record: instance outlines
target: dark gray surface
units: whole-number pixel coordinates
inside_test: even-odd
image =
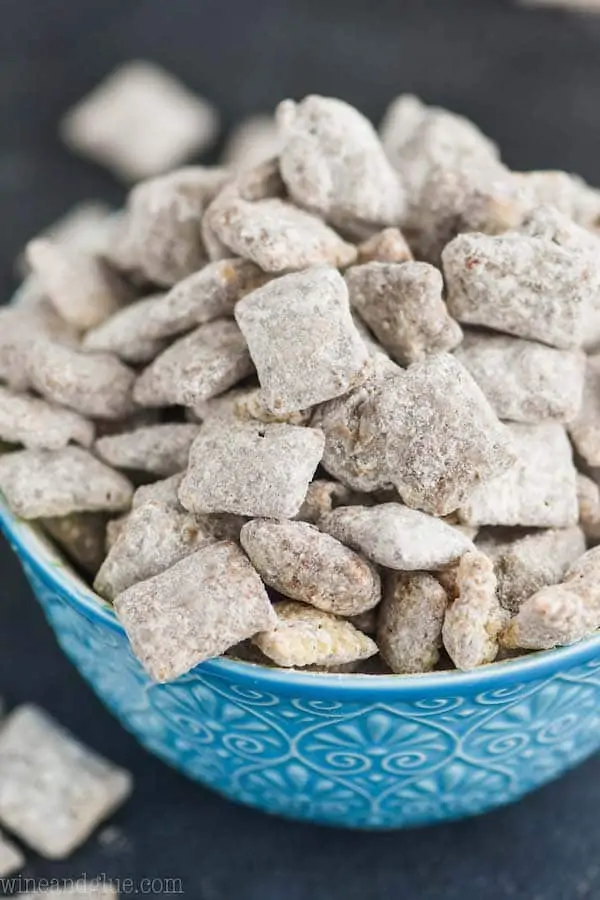
[[[116,64],[133,56],[155,59],[219,104],[227,125],[244,114],[269,108],[281,97],[315,91],[342,96],[378,119],[391,96],[407,89],[474,117],[502,145],[507,161],[515,167],[558,167],[576,170],[600,184],[600,20],[552,11],[520,11],[499,0],[416,0],[409,2],[239,0],[226,6],[222,0],[1,0],[0,57],[0,286],[5,300],[13,288],[12,261],[27,238],[80,200],[95,196],[118,203],[122,189],[101,169],[68,156],[54,135],[57,117]],[[278,821],[228,803],[182,778],[146,754],[108,715],[60,653],[5,542],[0,543],[0,691],[10,706],[27,701],[39,702],[87,742],[134,772],[137,786],[133,800],[114,818],[120,835],[108,846],[95,837],[66,863],[49,863],[30,854],[27,874],[38,877],[95,876],[142,878],[182,878],[185,895],[198,900],[413,900],[417,898],[555,900],[600,897],[599,829],[600,763],[599,757],[519,804],[477,820],[408,833],[355,834]]]

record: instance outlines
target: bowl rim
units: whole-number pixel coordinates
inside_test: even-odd
[[[445,696],[468,695],[497,690],[499,698],[522,683],[551,677],[575,666],[581,666],[595,660],[600,666],[600,630],[587,639],[565,647],[537,652],[514,659],[491,663],[467,672],[454,670],[410,675],[372,675],[357,673],[319,673],[262,666],[258,664],[221,657],[205,661],[172,683],[183,682],[191,675],[204,674],[239,683],[251,689],[260,687],[278,694],[308,694],[321,699],[334,700],[364,699],[366,694],[393,695],[393,699],[431,700]],[[38,527],[13,515],[0,493],[0,526],[20,561],[39,570],[47,584],[54,586],[61,595],[67,597],[72,608],[99,626],[106,627],[124,636],[125,632],[110,604],[103,600],[70,566],[57,548],[46,538]]]

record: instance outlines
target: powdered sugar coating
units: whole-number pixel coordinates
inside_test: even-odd
[[[24,394],[18,394],[0,385],[0,439],[13,444],[21,444],[27,448],[36,448],[52,450],[62,449],[72,441],[88,448],[93,443],[95,430],[93,423],[74,412],[51,404],[38,398]]]
[[[143,471],[159,476],[169,476],[181,472],[187,465],[190,448],[199,431],[199,426],[188,424],[169,423],[148,426],[100,438],[95,445],[95,451],[99,457],[116,468],[122,468]]]
[[[384,595],[379,611],[376,638],[382,657],[394,672],[400,674],[410,674],[430,671],[434,669],[439,659],[442,646],[442,627],[448,603],[448,598],[442,586],[432,575],[423,572],[401,573],[387,573],[384,583]]]

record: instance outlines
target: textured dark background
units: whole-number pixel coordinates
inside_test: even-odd
[[[226,5],[222,0],[0,0],[0,298],[7,301],[13,288],[13,260],[27,239],[78,201],[98,197],[119,204],[123,192],[105,171],[70,157],[56,138],[56,121],[64,109],[90,89],[115,65],[134,56],[156,60],[219,105],[227,127],[244,114],[271,108],[279,98],[313,91],[344,97],[378,120],[392,95],[409,90],[471,116],[503,146],[506,161],[516,168],[559,167],[577,171],[600,184],[600,18],[539,10],[518,10],[507,0],[369,0],[240,0]],[[228,803],[182,778],[145,753],[108,715],[59,652],[13,556],[0,542],[0,691],[10,706],[29,700],[43,705],[86,741],[135,773],[137,788],[133,799],[113,820],[119,831],[110,839],[93,838],[67,862],[51,864],[30,854],[27,874],[38,877],[97,876],[144,878],[179,877],[192,900],[435,900],[501,900],[574,900],[600,897],[600,759],[593,760],[519,804],[477,820],[406,833],[372,834],[349,833],[278,821]]]

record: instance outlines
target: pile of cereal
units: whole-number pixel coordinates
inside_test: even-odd
[[[263,664],[334,672],[415,673],[454,667],[465,670],[519,653],[577,642],[600,627],[600,546],[600,478],[600,192],[564,171],[512,172],[501,162],[497,146],[464,118],[402,95],[390,106],[379,135],[361,114],[341,100],[311,96],[279,104],[274,123],[262,121],[261,148],[251,144],[256,128],[238,131],[229,168],[186,167],[135,184],[120,215],[87,224],[86,235],[41,236],[27,246],[27,285],[14,305],[0,313],[0,438],[7,445],[0,459],[0,487],[15,515],[38,521],[114,608],[138,657],[154,680],[170,681],[208,658],[224,654]],[[278,147],[277,156],[263,160],[266,146]],[[244,139],[253,161],[244,165]]]

